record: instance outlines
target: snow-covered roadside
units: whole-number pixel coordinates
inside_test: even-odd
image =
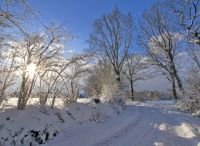
[[[104,145],[109,146],[200,146],[200,121],[198,118],[194,118],[189,115],[179,112],[174,110],[174,102],[170,101],[156,101],[158,102],[132,103],[128,103],[126,109],[122,115],[114,117],[101,124],[84,124],[77,127],[71,127],[71,132],[65,135],[63,134],[59,136],[53,141],[46,144],[46,146],[56,146],[54,145],[63,146],[100,146]]]
[[[71,104],[67,109],[54,109],[48,108],[42,109],[35,106],[30,106],[24,111],[19,111],[15,109],[8,109],[0,114],[0,118],[1,122],[0,127],[0,146],[22,146],[39,145],[39,143],[45,143],[44,146],[100,146],[104,145],[109,146],[161,146],[200,146],[200,119],[192,117],[189,115],[176,111],[174,107],[175,103],[172,101],[148,101],[146,102],[128,102],[125,109],[121,115],[117,115],[110,104],[78,103]]]
[[[52,140],[60,134],[69,134],[71,127],[79,127],[83,125],[87,125],[89,123],[100,123],[105,121],[116,115],[116,114],[111,105],[102,103],[98,104],[91,104],[75,103],[70,105],[67,109],[60,109],[56,108],[52,109],[49,107],[44,108],[40,108],[37,106],[28,106],[26,110],[20,111],[15,108],[7,109],[1,111],[0,116],[0,146],[32,146],[42,144]]]
[[[124,130],[131,125],[132,125],[138,120],[139,112],[135,112],[135,114],[133,114],[133,111],[128,108],[128,111],[127,109],[123,111],[123,114],[113,117],[104,122],[99,124],[95,123],[89,123],[80,125],[75,127],[71,127],[70,131],[71,132],[66,135],[58,136],[55,140],[48,143],[44,146],[56,146],[54,145],[63,146],[90,146],[94,145],[103,139],[115,134],[115,133],[119,133]]]

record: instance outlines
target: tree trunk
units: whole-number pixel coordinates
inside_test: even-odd
[[[74,98],[74,90],[73,81],[71,81],[71,97],[70,97],[72,101]]]
[[[184,93],[182,82],[180,78],[176,72],[175,77],[176,78],[179,89],[182,94]]]
[[[21,96],[18,101],[18,106],[17,104],[18,110],[25,110],[28,99],[28,98],[23,97]]]
[[[57,88],[54,93],[53,97],[52,98],[52,102],[51,107],[53,110],[55,103],[55,102],[59,92],[59,89]]]
[[[24,110],[25,109],[28,98],[27,96],[28,90],[27,80],[28,80],[25,74],[25,72],[23,75],[22,82],[19,95],[18,104],[17,106],[19,110]]]
[[[5,94],[5,84],[4,84],[1,90],[0,97],[0,106],[4,98]]]
[[[174,99],[177,100],[178,98],[176,90],[176,85],[174,77],[172,77],[172,87]]]
[[[42,96],[40,100],[40,106],[45,106],[47,104],[47,100],[49,96],[50,92],[49,89],[44,97]]]
[[[131,79],[130,83],[131,89],[131,97],[134,102],[134,92],[133,81]]]
[[[122,90],[121,78],[120,73],[121,72],[115,71],[116,73],[116,79],[118,86],[119,90]]]
[[[3,83],[3,85],[1,89],[0,98],[1,102],[0,100],[0,104],[5,95],[5,91],[7,87],[6,86],[8,77],[7,79],[7,76]]]
[[[48,89],[44,97],[41,98],[40,102],[40,106],[45,106],[47,103],[47,101],[52,90],[54,83],[51,87],[49,84]]]
[[[53,98],[52,96],[52,101],[51,108],[53,109],[55,104],[55,100],[57,95],[58,89],[55,91]]]

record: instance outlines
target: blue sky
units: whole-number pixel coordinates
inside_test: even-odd
[[[69,30],[73,32],[73,33],[76,37],[76,39],[74,40],[69,44],[71,48],[75,49],[76,50],[82,50],[88,47],[85,41],[88,39],[89,35],[92,31],[92,26],[95,20],[95,19],[99,18],[102,14],[110,12],[116,5],[123,13],[131,12],[136,22],[141,15],[144,10],[145,9],[149,7],[154,1],[155,0],[29,0],[29,2],[32,8],[42,13],[46,21],[49,22],[55,22],[59,24],[63,24],[67,30]],[[134,43],[134,49],[138,51],[140,50],[138,46]]]

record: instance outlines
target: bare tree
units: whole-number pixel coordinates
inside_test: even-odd
[[[200,68],[199,52],[200,52],[199,45],[200,47],[200,0],[171,0],[166,2],[168,3],[168,4],[172,10],[178,17],[179,18],[178,21],[179,23],[186,32],[187,34],[187,38],[189,45],[189,54],[198,67]]]
[[[104,15],[102,17],[95,21],[94,25],[94,29],[90,37],[88,43],[89,41],[91,51],[96,53],[97,54],[106,56],[109,60],[112,65],[114,71],[116,75],[116,79],[120,84],[120,75],[122,71],[122,68],[128,53],[129,48],[130,49],[132,43],[133,23],[133,19],[131,15],[132,14],[126,14],[128,15],[122,14],[116,7],[110,14]]]
[[[189,44],[189,49],[188,50],[189,54],[191,57],[193,61],[200,70],[200,49],[199,45],[195,44]]]
[[[110,83],[111,66],[109,65],[108,64],[107,60],[103,60],[106,58],[103,59],[97,58],[97,63],[92,66],[91,69],[91,70],[86,80],[86,83],[85,88],[86,92],[89,97],[97,97],[101,96],[102,92],[103,84],[108,84],[109,81]]]
[[[26,0],[1,0],[0,3],[0,32],[1,30],[0,37],[1,41],[0,43],[0,47],[1,67],[1,71],[0,75],[5,77],[1,83],[1,91],[0,96],[2,97],[7,96],[7,88],[11,86],[14,82],[13,83],[16,68],[14,67],[16,62],[16,52],[9,52],[7,49],[12,47],[12,44],[10,47],[8,42],[12,40],[10,39],[15,39],[19,38],[19,32],[25,35],[28,35],[25,30],[23,25],[23,21],[27,19],[32,10],[30,8]],[[5,56],[6,52],[8,52],[6,58]]]
[[[116,82],[115,73],[112,68],[112,66],[109,60],[105,58],[98,60],[97,64],[94,65],[86,81],[86,91],[89,96],[99,98],[104,101],[108,101],[112,99],[115,95],[118,90],[118,83]]]
[[[199,95],[200,93],[200,72],[199,68],[197,68],[193,67],[189,74],[187,81],[189,85],[189,91],[190,91],[192,96],[200,99]]]
[[[0,33],[1,38],[4,38],[10,35],[14,35],[12,34],[7,31],[4,30],[9,29],[9,32],[10,32],[11,32],[11,29],[16,29],[22,33],[26,35],[28,35],[27,34],[24,28],[22,21],[26,20],[31,13],[33,12],[29,6],[26,0],[1,0],[0,7],[0,25],[1,35]]]
[[[139,43],[148,53],[154,62],[162,71],[172,83],[173,94],[175,99],[179,98],[178,97],[176,89],[176,82],[178,86],[180,91],[183,92],[183,87],[182,82],[178,74],[177,68],[175,62],[178,52],[178,44],[180,37],[179,33],[171,32],[174,30],[171,27],[169,20],[170,20],[167,11],[165,11],[160,3],[156,3],[149,9],[144,12],[140,25]]]
[[[11,42],[12,48],[14,48],[13,50],[17,53],[18,59],[18,70],[20,70],[21,74],[21,84],[19,93],[18,108],[20,110],[24,110],[26,106],[27,101],[29,98],[39,75],[43,70],[47,69],[51,66],[55,66],[56,65],[52,61],[60,58],[62,54],[63,47],[62,42],[65,40],[71,39],[72,37],[70,33],[64,33],[60,26],[52,25],[48,27],[47,26],[45,32],[40,34],[36,34],[25,36],[24,40],[20,42]]]
[[[89,59],[88,61],[87,55],[85,58],[84,56],[81,60],[77,60],[75,63],[71,64],[71,65],[68,70],[70,70],[66,74],[69,78],[69,84],[66,86],[68,90],[68,97],[70,97],[71,102],[72,102],[76,101],[79,96],[80,86],[80,81],[83,75],[85,75],[89,72],[89,68],[87,67],[88,63]]]
[[[50,66],[44,70],[43,71],[43,72],[40,78],[46,85],[47,87],[47,91],[45,92],[45,96],[40,97],[40,105],[42,106],[46,105],[47,101],[47,100],[53,91],[54,91],[54,93],[60,92],[59,91],[59,85],[61,84],[62,80],[62,74],[64,71],[72,62],[68,60],[62,60],[64,61],[56,62],[55,63],[55,64]],[[53,107],[55,100],[55,93],[52,100],[52,107]],[[41,84],[40,82],[40,86],[41,88]]]
[[[129,54],[127,58],[123,68],[123,73],[125,77],[126,80],[128,80],[130,88],[131,88],[131,97],[133,101],[134,99],[134,84],[138,81],[148,79],[151,77],[153,77],[150,70],[147,70],[148,68],[150,69],[150,64],[147,63],[147,56],[146,58],[136,54],[132,53],[133,54]]]
[[[87,70],[86,66],[88,62],[87,61],[87,55],[78,55],[72,57],[68,59],[57,60],[54,66],[51,66],[45,69],[41,77],[39,78],[42,80],[40,84],[40,88],[46,92],[40,97],[40,104],[43,106],[47,104],[47,100],[50,96],[52,98],[51,107],[53,108],[55,103],[55,99],[62,96],[64,97],[66,102],[70,103],[76,101],[77,98],[79,94],[80,85],[79,84],[80,78],[83,76],[81,75],[87,71]],[[46,86],[46,90],[41,88],[42,86]]]
[[[14,54],[10,52],[6,53],[3,53],[2,56],[2,60],[0,66],[0,105],[2,101],[6,99],[6,97],[10,95],[11,94],[13,93],[11,92],[9,92],[8,89],[9,88],[13,85],[14,85],[15,81],[14,81],[16,76],[15,74],[16,68],[15,64],[16,60],[16,58],[15,54]]]

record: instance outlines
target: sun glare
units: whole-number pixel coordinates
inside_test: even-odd
[[[36,64],[32,63],[31,62],[28,66],[27,64],[26,70],[28,74],[29,77],[33,78],[34,74],[35,76],[36,68]]]

